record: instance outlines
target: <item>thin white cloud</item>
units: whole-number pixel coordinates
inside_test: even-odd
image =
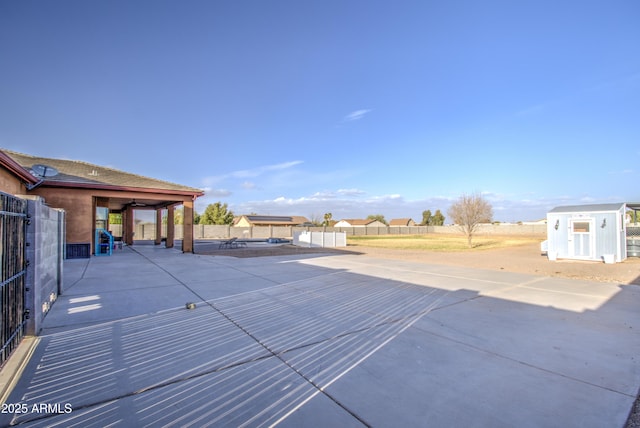
[[[400,194],[376,195],[364,198],[361,196],[366,192],[356,189],[342,190],[334,192],[327,191],[317,192],[309,196],[304,196],[296,198],[280,196],[273,199],[247,202],[238,204],[233,207],[234,211],[238,214],[249,212],[255,212],[263,214],[300,215],[309,217],[318,213],[332,212],[334,219],[345,218],[364,218],[372,214],[384,214],[387,219],[412,217],[426,208],[439,209],[445,209],[441,206],[425,206],[423,201],[406,201]]]
[[[352,188],[354,189],[338,189],[336,193],[343,196],[358,196],[363,195],[367,192],[358,189]]]
[[[579,199],[581,203],[589,204],[593,203],[597,201],[597,199],[590,196],[585,196]]]
[[[391,194],[389,195],[374,196],[371,200],[373,201],[388,200],[395,200],[402,199],[402,196],[399,194]]]
[[[250,169],[239,170],[224,174],[205,177],[201,180],[205,187],[209,186],[210,187],[214,185],[230,178],[254,178],[268,172],[284,170],[303,163],[303,160],[295,160],[277,164],[265,165]],[[244,187],[246,183],[251,183],[247,180],[241,185]]]
[[[232,193],[231,191],[224,189],[205,188],[204,190],[206,195],[208,196],[223,197],[227,197],[231,195]]]
[[[292,167],[304,163],[300,160],[296,160],[294,161],[284,162],[282,163],[257,167],[252,169],[235,171],[228,175],[232,177],[239,178],[256,177],[261,175],[269,171],[275,171],[287,169]]]
[[[324,190],[326,191],[321,191],[317,192],[312,195],[311,195],[310,199],[319,200],[335,199],[337,195],[333,192]]]
[[[343,119],[344,122],[347,122],[359,120],[372,111],[371,109],[361,109],[352,112],[346,115]]]
[[[243,214],[254,212],[262,214],[285,215],[302,215],[308,218],[321,216],[330,211],[336,220],[347,218],[364,218],[372,214],[383,214],[388,221],[395,218],[410,218],[419,223],[422,219],[422,212],[426,210],[440,210],[447,218],[449,206],[458,199],[453,197],[437,196],[414,200],[407,199],[400,194],[374,195],[362,196],[362,190],[353,196],[335,191],[321,191],[308,196],[294,197],[282,195],[272,199],[245,202],[233,205],[234,214]],[[565,195],[554,197],[536,197],[531,194],[518,195],[483,192],[483,196],[492,204],[496,221],[509,222],[537,220],[544,218],[549,210],[557,206],[607,202],[587,195]],[[450,219],[446,218],[445,222],[449,223]],[[611,198],[616,201],[622,198]]]

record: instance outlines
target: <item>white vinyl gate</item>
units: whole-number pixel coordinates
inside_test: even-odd
[[[293,244],[297,246],[308,247],[319,247],[323,248],[340,247],[346,247],[347,245],[345,232],[314,232],[302,231],[300,232],[294,232],[293,240]]]

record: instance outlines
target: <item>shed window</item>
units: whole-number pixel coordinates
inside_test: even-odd
[[[590,223],[588,222],[573,222],[573,232],[576,233],[589,233]]]

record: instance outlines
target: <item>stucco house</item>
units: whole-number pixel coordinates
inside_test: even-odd
[[[416,226],[416,223],[410,218],[401,218],[399,219],[393,219],[389,222],[389,226],[402,226],[400,227]]]
[[[166,247],[172,247],[174,243],[174,226],[173,222],[174,208],[181,205],[184,207],[184,234],[182,248],[183,252],[193,252],[193,209],[196,198],[205,194],[202,190],[79,161],[46,158],[0,149],[0,190],[17,195],[36,195],[42,197],[49,206],[64,209],[66,213],[66,243],[71,244],[90,244],[92,254],[96,245],[94,241],[96,227],[109,229],[108,220],[110,212],[122,214],[123,222],[123,241],[129,245],[133,244],[134,219],[133,210],[155,210],[158,230],[156,242],[160,243],[161,212],[166,208],[168,213]]]
[[[309,223],[309,220],[303,216],[283,216],[261,215],[242,215],[235,218],[233,227],[273,226],[297,226]]]
[[[333,226],[336,227],[386,227],[386,225],[378,220],[368,219],[342,219]]]
[[[29,189],[36,185],[38,183],[39,179],[24,168],[12,158],[0,150],[0,191],[13,195],[26,195]]]

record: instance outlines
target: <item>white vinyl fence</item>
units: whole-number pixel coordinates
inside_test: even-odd
[[[323,248],[338,247],[347,247],[346,232],[320,232],[296,231],[293,235],[293,244],[297,246],[308,247],[319,247]]]

